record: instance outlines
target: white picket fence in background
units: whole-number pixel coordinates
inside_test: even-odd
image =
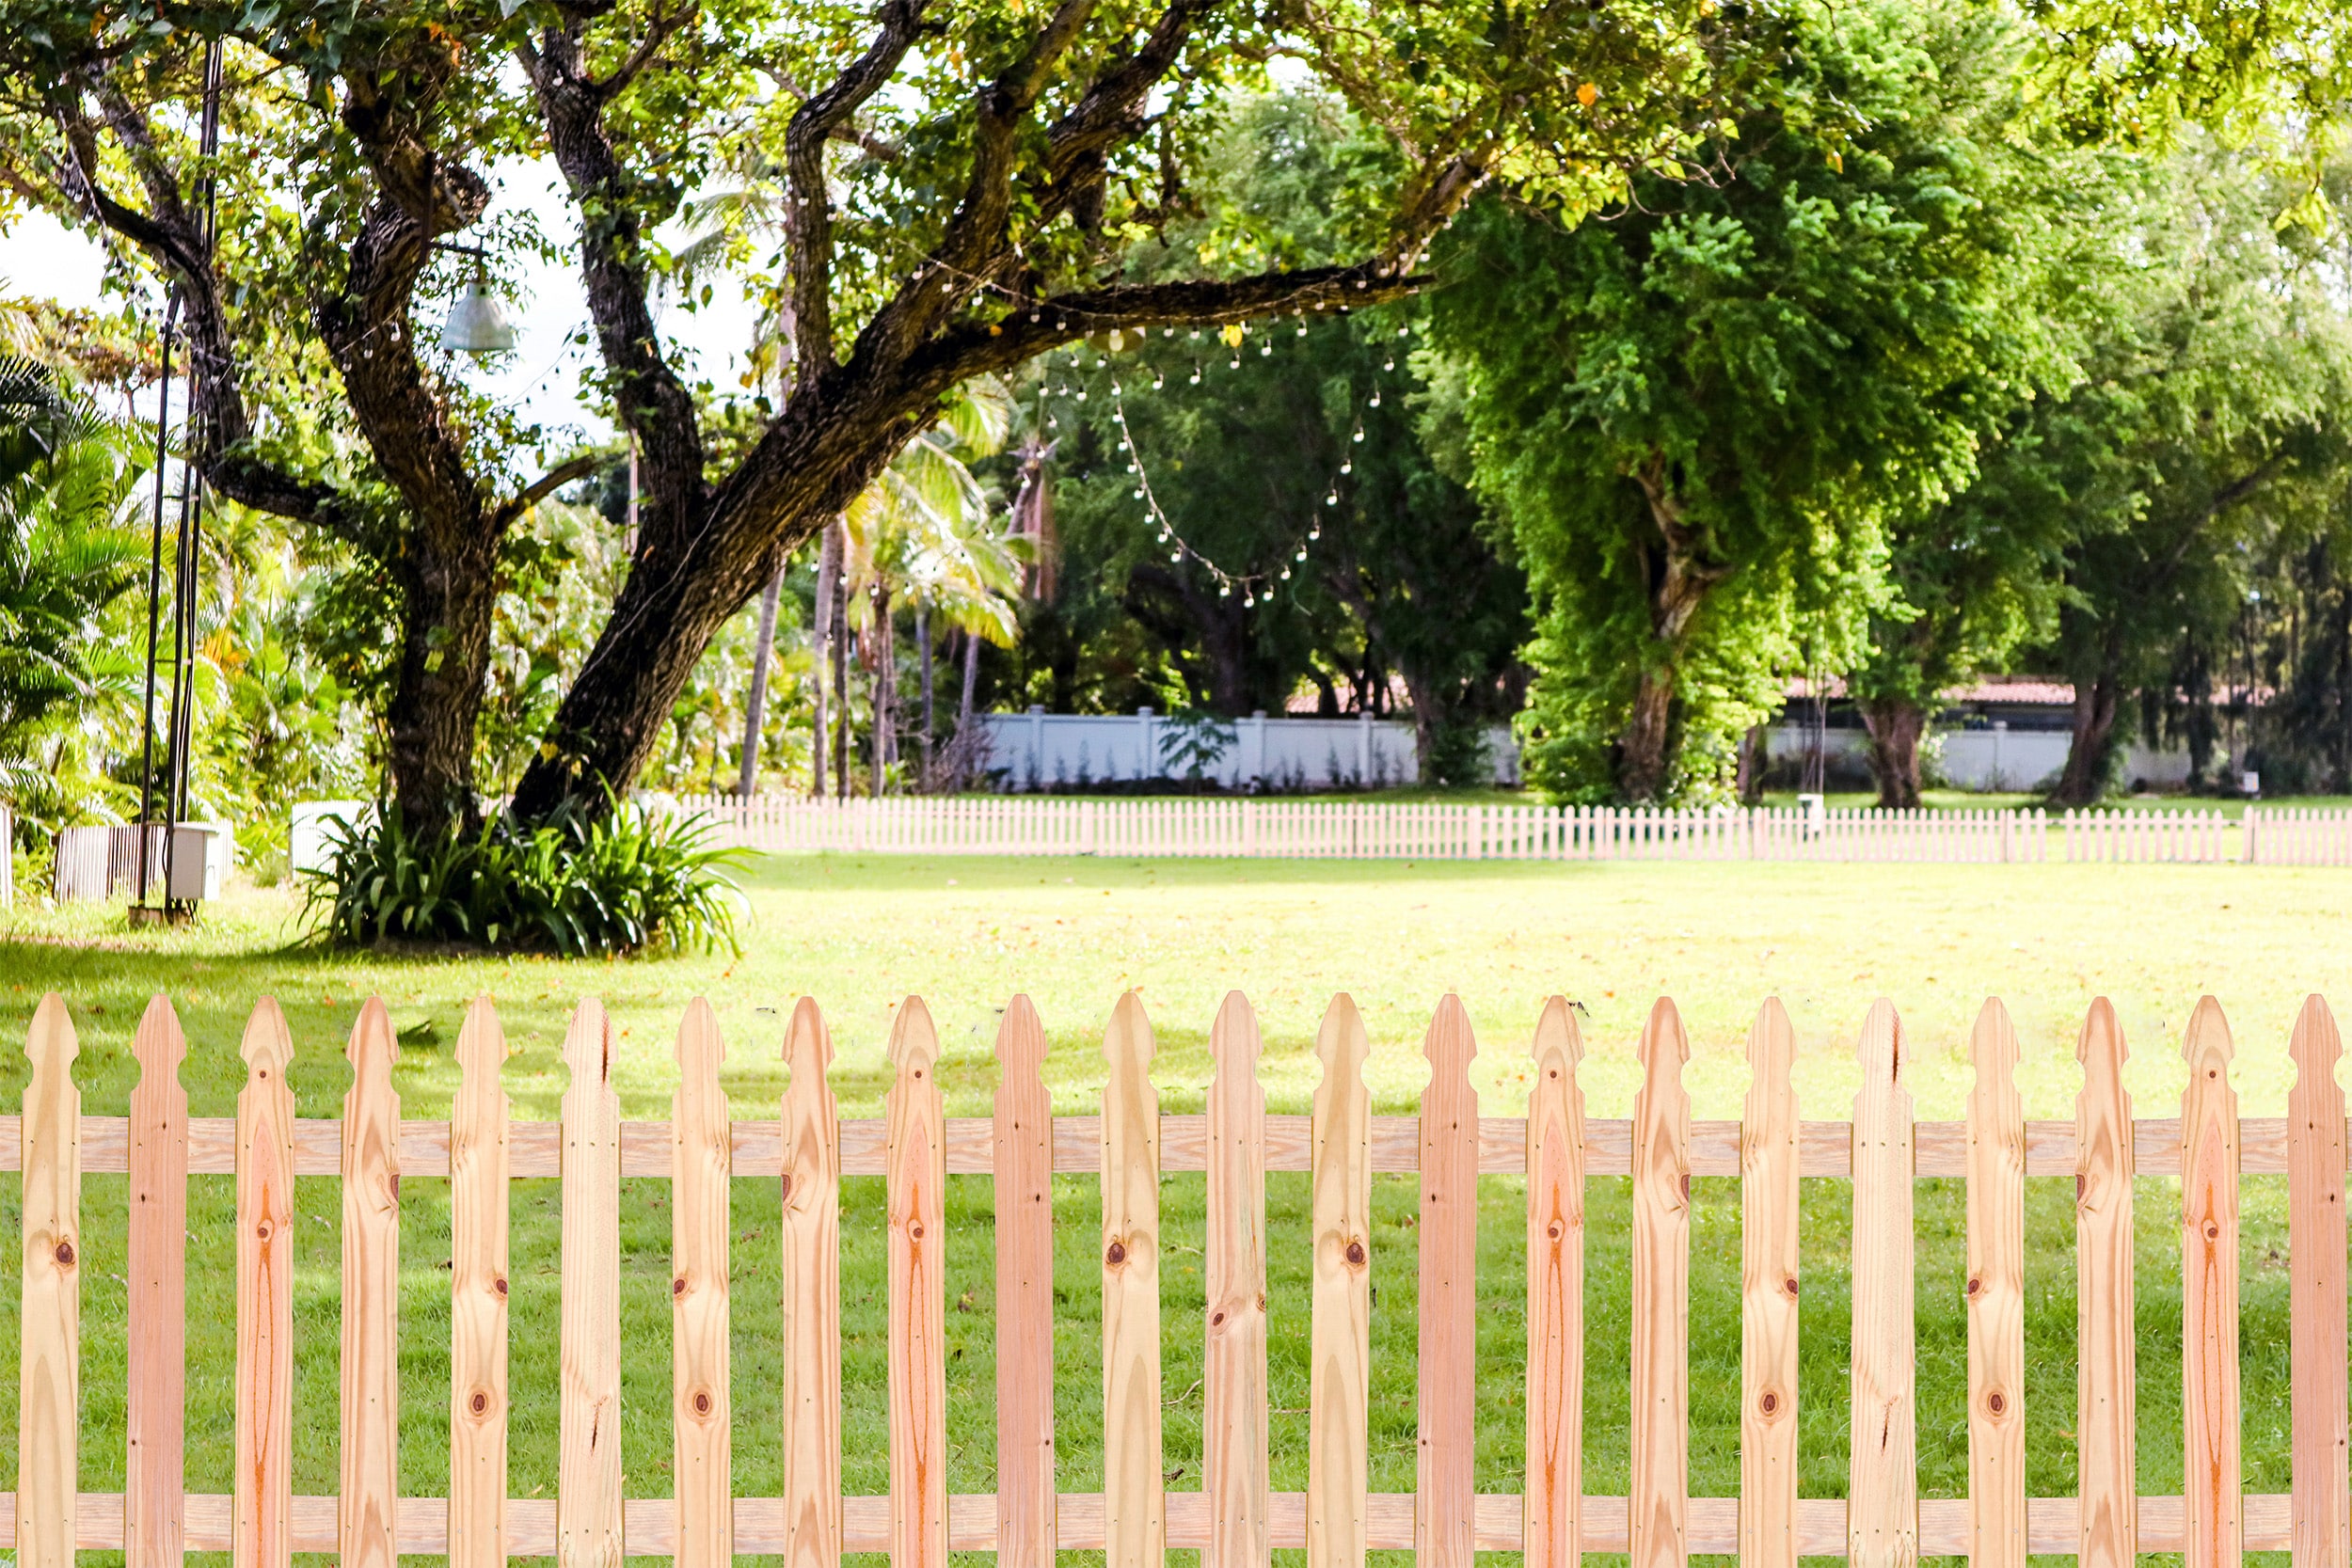
[[[2047,812],[1741,809],[1714,811],[1399,802],[1159,798],[1080,800],[1015,796],[826,800],[770,795],[744,800],[728,795],[682,798],[680,807],[711,818],[719,844],[779,852],[1450,860],[1725,860],[1999,863],[2042,862],[2352,863],[2352,810],[2252,807],[2241,832],[2217,810]]]

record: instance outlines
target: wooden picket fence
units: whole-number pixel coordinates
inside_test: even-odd
[[[1131,991],[1110,1016],[1099,1115],[1054,1116],[1039,1018],[1023,997],[1004,1010],[992,1117],[945,1117],[934,1024],[918,998],[896,1009],[885,1118],[837,1117],[825,1022],[805,998],[792,1013],[777,1120],[729,1120],[715,1015],[698,1000],[681,1022],[670,1121],[623,1121],[613,1087],[614,1032],[597,1004],[580,1006],[563,1049],[571,1077],[555,1124],[511,1120],[500,1076],[506,1046],[486,999],[465,1019],[450,1120],[405,1120],[389,1077],[396,1042],[382,1003],[369,1002],[347,1042],[354,1078],[341,1120],[297,1120],[285,1078],[294,1042],[274,1001],[254,1009],[241,1048],[249,1074],[233,1120],[187,1117],[178,1019],[157,997],[134,1038],[141,1073],[127,1117],[81,1116],[73,1023],[55,994],[33,1018],[23,1116],[0,1125],[0,1163],[24,1172],[24,1276],[19,1485],[4,1513],[20,1565],[70,1568],[75,1548],[124,1550],[131,1568],[177,1568],[185,1550],[231,1550],[242,1568],[285,1568],[295,1550],[390,1568],[397,1551],[490,1568],[516,1555],[611,1566],[626,1555],[674,1555],[685,1568],[724,1568],[738,1552],[833,1568],[844,1551],[888,1551],[895,1568],[944,1568],[949,1550],[994,1551],[1007,1568],[1052,1568],[1057,1549],[1103,1549],[1118,1568],[1154,1568],[1167,1547],[1200,1548],[1213,1568],[1266,1568],[1272,1548],[1305,1546],[1310,1568],[1360,1568],[1367,1549],[1414,1549],[1430,1568],[1472,1568],[1476,1550],[1522,1550],[1533,1568],[1573,1568],[1581,1552],[1627,1552],[1643,1568],[1737,1550],[1747,1568],[1793,1568],[1800,1555],[1902,1568],[1921,1554],[1969,1554],[1979,1568],[2025,1568],[2027,1552],[2077,1554],[2086,1568],[2133,1568],[2136,1552],[2185,1552],[2188,1568],[2234,1568],[2246,1549],[2286,1549],[2315,1568],[2352,1561],[2346,1404],[2346,1126],[2336,1026],[2320,998],[2306,1003],[2288,1047],[2298,1070],[2283,1118],[2241,1117],[2230,1079],[2231,1034],[2210,998],[2188,1021],[2180,1117],[2134,1120],[2114,1011],[2094,1003],[2076,1045],[2084,1075],[2072,1121],[2025,1120],[2009,1018],[1989,1001],[1971,1035],[1976,1079],[1964,1122],[1916,1122],[1904,1075],[1914,1056],[1891,1005],[1873,1006],[1858,1037],[1865,1080],[1848,1122],[1800,1120],[1788,1017],[1768,1002],[1746,1042],[1753,1080],[1740,1122],[1693,1121],[1681,1075],[1690,1047],[1672,1002],[1654,1006],[1637,1049],[1643,1082],[1629,1122],[1584,1116],[1576,1013],[1555,997],[1535,1024],[1526,1116],[1485,1118],[1467,1071],[1477,1046],[1458,1001],[1439,1005],[1421,1049],[1432,1071],[1416,1117],[1371,1115],[1365,1024],[1344,996],[1323,1018],[1311,1117],[1266,1114],[1255,1018],[1236,992],[1216,1015],[1206,1115],[1160,1114],[1150,1022]],[[2025,1495],[2024,1178],[2071,1173],[2076,1179],[2079,1489],[2073,1498]],[[674,1497],[624,1499],[620,1460],[619,1180],[627,1175],[673,1182]],[[1914,1372],[1913,1182],[1931,1176],[1966,1180],[1969,1496],[1917,1497]],[[1851,1180],[1851,1502],[1798,1495],[1799,1179]],[[1689,1496],[1690,1177],[1740,1178],[1745,1255],[1740,1497]],[[2293,1492],[2242,1495],[2238,1446],[2238,1175],[2284,1171],[2290,1190]],[[562,1180],[560,1482],[554,1499],[507,1496],[508,1191],[523,1176]],[[447,1180],[453,1223],[450,1497],[399,1497],[398,1276],[403,1180]],[[783,1432],[782,1497],[732,1497],[728,1264],[732,1181],[779,1181]],[[235,1492],[183,1490],[187,1177],[234,1173],[237,1214]],[[1478,1181],[1488,1173],[1525,1180],[1526,1476],[1518,1495],[1473,1489]],[[341,1485],[336,1497],[292,1495],[294,1177],[342,1178]],[[2134,1176],[2180,1175],[2185,1494],[2141,1497],[2135,1491]],[[1059,1493],[1055,1468],[1053,1174],[1089,1171],[1102,1182],[1103,1493]],[[77,1492],[82,1174],[128,1173],[127,1492]],[[1418,1173],[1418,1471],[1411,1494],[1368,1492],[1373,1173]],[[878,1173],[887,1185],[889,1494],[842,1495],[840,1180]],[[1584,1193],[1597,1176],[1631,1176],[1629,1495],[1582,1495]],[[1159,1179],[1206,1171],[1204,1489],[1172,1492],[1163,1481]],[[1270,1491],[1265,1172],[1311,1172],[1313,1229],[1308,1491]],[[996,1492],[948,1496],[943,1255],[957,1244],[993,1251]],[[994,1180],[993,1235],[948,1235],[942,1190],[959,1173]]]
[[[1726,860],[1988,863],[2069,862],[2352,864],[2352,809],[2249,807],[2242,832],[2217,809],[2045,811],[1837,809],[1813,814],[1784,808],[1717,810],[1493,805],[1416,802],[1146,798],[1125,800],[1084,800],[1016,796],[853,798],[845,801],[798,796],[687,796],[680,805],[710,819],[720,843],[770,851],[967,855],[1586,861]]]

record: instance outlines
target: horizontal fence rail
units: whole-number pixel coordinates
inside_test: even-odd
[[[1372,1548],[1469,1568],[1475,1550],[1518,1550],[1546,1568],[1600,1550],[1674,1565],[1701,1551],[1784,1568],[1814,1554],[1898,1568],[1926,1552],[2021,1568],[2029,1551],[2127,1568],[2137,1552],[2183,1552],[2193,1568],[2231,1568],[2247,1549],[2286,1549],[2318,1568],[2352,1561],[2346,1393],[2346,1120],[2337,1029],[2323,1000],[2308,999],[2288,1043],[2297,1071],[2283,1117],[2240,1117],[2228,1024],[2210,997],[2193,1010],[2181,1049],[2190,1069],[2177,1117],[2137,1117],[2122,1085],[2124,1037],[2103,999],[2082,1024],[2075,1117],[2028,1121],[2014,1084],[2018,1044],[2000,1003],[1987,1002],[1970,1035],[1975,1081],[1963,1121],[1917,1121],[1904,1074],[1914,1053],[1892,1005],[1873,1006],[1857,1040],[1864,1078],[1848,1120],[1801,1120],[1788,1014],[1768,1003],[1747,1041],[1753,1083],[1741,1121],[1692,1120],[1682,1077],[1690,1045],[1672,1002],[1653,1006],[1635,1051],[1643,1082],[1629,1119],[1585,1117],[1576,1012],[1554,997],[1535,1024],[1524,1117],[1480,1115],[1470,1019],[1454,997],[1441,1002],[1421,1048],[1431,1074],[1416,1117],[1370,1115],[1367,1030],[1344,995],[1324,1016],[1311,1115],[1266,1114],[1255,1016],[1236,992],[1216,1015],[1205,1114],[1160,1113],[1152,1026],[1133,991],[1112,1012],[1097,1115],[1054,1117],[1039,1017],[1024,997],[1004,1009],[993,1116],[946,1117],[935,1027],[919,998],[896,1009],[885,1117],[837,1117],[825,1021],[806,998],[792,1012],[776,1119],[730,1119],[716,1017],[698,1000],[681,1021],[670,1120],[623,1120],[613,1085],[615,1033],[596,1003],[578,1007],[563,1049],[571,1076],[556,1123],[513,1120],[500,1080],[505,1041],[487,1000],[469,1010],[454,1051],[461,1076],[448,1120],[401,1117],[389,1015],[371,1000],[346,1044],[354,1079],[340,1119],[297,1118],[285,1079],[295,1047],[275,1002],[256,1006],[240,1047],[248,1072],[234,1118],[188,1118],[177,1071],[187,1049],[172,1007],[158,996],[133,1038],[140,1073],[127,1117],[83,1116],[69,1009],[52,994],[32,1019],[22,1115],[0,1120],[0,1166],[22,1173],[23,1275],[19,1490],[0,1504],[0,1541],[23,1564],[70,1568],[76,1549],[123,1550],[132,1568],[167,1568],[195,1549],[282,1568],[298,1550],[388,1565],[402,1552],[479,1566],[546,1554],[580,1564],[654,1554],[709,1568],[758,1552],[824,1568],[846,1551],[889,1551],[896,1568],[941,1564],[947,1550],[993,1550],[1011,1568],[1049,1568],[1060,1548],[1148,1564],[1166,1547],[1199,1548],[1224,1568],[1264,1568],[1271,1549],[1306,1547],[1311,1568],[1358,1568]],[[1851,1501],[1799,1497],[1796,1468],[1800,1177],[1851,1180]],[[1911,1206],[1916,1179],[1966,1181],[1970,1496],[1918,1498]],[[2074,1176],[2079,1317],[2077,1496],[2024,1493],[2025,1177]],[[624,1499],[618,1461],[620,1180],[671,1181],[675,1496]],[[554,1499],[507,1496],[508,1182],[532,1176],[562,1180],[560,1483]],[[1741,1495],[1689,1496],[1690,1178],[1738,1177],[1743,1231]],[[450,1497],[398,1496],[398,1278],[403,1180],[447,1179],[453,1225]],[[2244,1494],[2238,1450],[2238,1178],[2269,1171],[2288,1178],[2293,1491]],[[731,1495],[729,1203],[738,1180],[774,1180],[783,1247],[782,1320],[783,1497]],[[235,1493],[184,1492],[187,1178],[213,1172],[237,1181]],[[1486,1173],[1525,1179],[1527,1468],[1518,1495],[1473,1491],[1478,1181]],[[1096,1172],[1103,1188],[1104,1491],[1056,1486],[1051,1172]],[[335,1497],[292,1494],[293,1180],[342,1179],[341,1486]],[[2137,1494],[2132,1178],[2177,1174],[2183,1275],[2184,1494]],[[890,1493],[845,1497],[841,1481],[840,1180],[880,1174],[887,1186]],[[1368,1492],[1373,1174],[1417,1173],[1419,1469],[1413,1493]],[[1625,1497],[1581,1490],[1586,1181],[1631,1176],[1631,1481]],[[79,1491],[81,1177],[128,1173],[126,1491]],[[1161,1465],[1160,1178],[1206,1171],[1204,1487],[1169,1490]],[[1269,1486],[1265,1173],[1311,1172],[1313,1218],[1308,1492]],[[996,1262],[996,1493],[946,1493],[943,1260],[949,1246],[992,1248]],[[950,1174],[993,1178],[992,1235],[947,1233],[943,1189]]]
[[[814,800],[799,796],[687,796],[680,805],[709,819],[722,844],[768,851],[974,855],[1557,861],[1785,861],[2015,863],[2050,862],[2352,864],[2352,809],[2248,807],[2241,827],[2214,809],[2153,811],[1922,810],[1741,808],[1717,811],[1405,802],[1149,798],[1125,800],[1079,800],[1012,797],[899,797]]]

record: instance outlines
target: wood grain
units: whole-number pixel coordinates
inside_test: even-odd
[[[1047,1048],[1036,1009],[1025,995],[1015,995],[1005,1010],[994,1047],[1001,1076],[993,1101],[996,1298],[997,1551],[1000,1568],[1055,1568],[1057,1551],[1054,1351],[1053,1121],[1050,1097],[1041,1076]]]
[[[2134,1568],[2139,1546],[2137,1533],[2134,1340],[2133,1196],[2134,1153],[2130,1102],[2121,1076],[2127,1051],[2110,1003],[2100,997],[2090,1007],[2076,1048],[2086,1079],[2077,1098],[2077,1405],[2079,1568]]]
[[[294,1102],[285,1076],[294,1048],[283,1015],[275,1000],[264,998],[252,1012],[240,1047],[248,1076],[238,1101],[239,1157],[236,1183],[238,1230],[234,1526],[232,1554],[237,1568],[291,1568],[291,1455],[293,1405],[294,1172],[292,1139]]]
[[[1227,994],[1212,1025],[1209,1047],[1214,1074],[1208,1092],[1208,1160],[1205,1229],[1204,1479],[1211,1514],[1211,1537],[1200,1568],[1271,1568],[1264,1095],[1256,1073],[1263,1048],[1255,1017],[1241,991]]]
[[[1473,1568],[1473,1461],[1476,1446],[1476,1271],[1479,1101],[1468,1074],[1476,1048],[1470,1022],[1457,997],[1449,993],[1439,1003],[1424,1038],[1422,1053],[1432,1070],[1421,1101],[1418,1239],[1418,1330],[1417,1561],[1421,1568]]]
[[[1311,1330],[1309,1471],[1306,1527],[1306,1568],[1362,1568],[1368,1547],[1370,1300],[1370,1224],[1369,1094],[1363,1076],[1370,1042],[1353,1000],[1343,994],[1334,997],[1321,1023],[1314,1051],[1324,1069],[1313,1097],[1311,1199],[1313,1236]]]
[[[1138,995],[1131,990],[1114,1006],[1102,1050],[1109,1071],[1102,1093],[1103,1164],[1101,1182],[1102,1321],[1106,1568],[1159,1568],[1165,1558],[1159,1300],[1158,1103],[1149,1074],[1156,1045]]]
[[[372,996],[360,1010],[345,1050],[354,1076],[343,1104],[342,1296],[340,1555],[344,1568],[396,1568],[395,1530],[398,1497],[400,1216],[399,1101],[390,1081],[397,1038],[382,999]]]
[[[1849,1560],[1853,1568],[1910,1568],[1917,1560],[1914,1295],[1914,1188],[1908,1044],[1892,1004],[1882,998],[1867,1014],[1857,1047],[1864,1081],[1854,1101]]]
[[[732,1568],[734,1552],[732,1520],[729,1259],[731,1145],[727,1102],[719,1079],[725,1050],[715,1015],[706,999],[697,997],[689,1005],[674,1049],[680,1077],[673,1098],[673,1482],[677,1505],[676,1568]]]
[[[51,991],[37,1005],[24,1051],[31,1070],[23,1100],[22,1272],[20,1361],[19,1476],[14,1511],[18,1562],[29,1568],[72,1568],[78,1527],[80,1283],[84,1241],[80,1227],[79,1092],[72,1071],[80,1045],[63,997]]]
[[[908,997],[898,1007],[887,1052],[897,1075],[887,1101],[889,1130],[887,1186],[890,1338],[888,1350],[892,1568],[947,1568],[945,1409],[944,1150],[942,1097],[934,1075],[939,1048],[932,1021],[920,998]]]
[[[837,1568],[844,1546],[841,1509],[841,1335],[839,1291],[839,1206],[840,1155],[835,1101],[827,1077],[834,1052],[818,1004],[803,995],[794,1010],[783,1052],[789,1074],[781,1103],[784,1148],[781,1196],[783,1493],[785,1568]]]
[[[1747,1037],[1751,1083],[1744,1101],[1741,1136],[1742,1270],[1742,1405],[1740,1461],[1740,1568],[1795,1568],[1798,1473],[1799,1259],[1798,1104],[1792,1079],[1794,1043],[1790,1021],[1777,998],[1763,1004]]]
[[[560,1568],[615,1568],[624,1554],[621,1457],[618,1277],[619,1140],[618,1099],[612,1082],[615,1044],[611,1021],[597,1001],[584,1000],[574,1015],[562,1051],[570,1076],[560,1104],[563,1139],[557,1560]]]
[[[2189,1069],[2182,1105],[2182,1201],[2185,1568],[2238,1568],[2243,1560],[2240,1463],[2237,1099],[2227,1073],[2234,1050],[2218,1003],[2208,995],[2193,1010],[2182,1049]]]
[[[1690,1103],[1680,1075],[1689,1054],[1688,1041],[1674,1004],[1661,997],[1651,1010],[1637,1050],[1644,1075],[1633,1116],[1631,1255],[1629,1537],[1630,1568],[1679,1568],[1688,1560],[1688,1334],[1690,1210]]]
[[[2289,1053],[2296,1069],[2288,1101],[2293,1560],[2297,1568],[2348,1568],[2352,1563],[2352,1475],[2348,1475],[2347,1454],[2352,1449],[2352,1423],[2347,1423],[2346,1309],[2345,1101],[2335,1076],[2342,1051],[2340,1035],[2324,999],[2314,994],[2306,999],[2290,1036]]]
[[[126,1568],[181,1568],[184,1556],[185,1255],[187,1237],[188,1116],[186,1095],[177,1074],[187,1051],[183,1029],[167,997],[152,997],[134,1036],[132,1050],[141,1072],[132,1094],[127,1132],[126,1452],[124,1519]]]
[[[460,1077],[453,1106],[449,1151],[452,1252],[450,1476],[447,1531],[450,1568],[502,1568],[509,1547],[507,1515],[508,1295],[508,1101],[501,1085],[506,1045],[493,1005],[485,995],[470,1004],[454,1048]]]
[[[2027,1534],[2023,1395],[2025,1386],[2024,1201],[2026,1127],[2015,1075],[2019,1049],[2009,1017],[1998,1000],[1986,1001],[1970,1035],[1974,1080],[1968,1103],[1967,1255],[1965,1294],[1968,1323],[1970,1514],[1971,1568],[2026,1568]]]
[[[1581,1313],[1585,1245],[1583,1100],[1575,1073],[1584,1051],[1572,1009],[1565,997],[1549,998],[1538,1019],[1532,1048],[1534,1069],[1527,1118],[1528,1207],[1528,1287],[1527,1449],[1522,1528],[1527,1568],[1576,1568],[1582,1551],[1581,1471],[1583,1363]]]

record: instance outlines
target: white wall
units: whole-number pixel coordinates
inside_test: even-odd
[[[1270,789],[1348,787],[1409,784],[1419,776],[1413,725],[1362,716],[1349,719],[1272,718],[1262,716],[1232,721],[1233,739],[1201,773],[1227,789],[1260,781]],[[1005,771],[1008,786],[1017,791],[1168,776],[1185,777],[1189,762],[1172,750],[1182,732],[1177,724],[1147,708],[1133,715],[1081,716],[1050,714],[1034,707],[1025,713],[981,715],[991,748],[984,768]],[[1498,784],[1518,784],[1518,752],[1505,727],[1492,726],[1487,746]]]
[[[1931,768],[1955,788],[1989,791],[2034,791],[2054,783],[2071,752],[2071,731],[1986,729],[1938,731],[1928,738],[1936,759]],[[2188,776],[2189,759],[2185,750],[2153,751],[2135,741],[2126,747],[2122,778],[2164,787],[2183,784]],[[1867,734],[1857,729],[1833,729],[1825,732],[1825,748],[1832,759],[1850,759],[1855,768],[1867,768]],[[1810,740],[1804,725],[1781,723],[1769,730],[1769,752],[1774,759],[1802,757]]]

